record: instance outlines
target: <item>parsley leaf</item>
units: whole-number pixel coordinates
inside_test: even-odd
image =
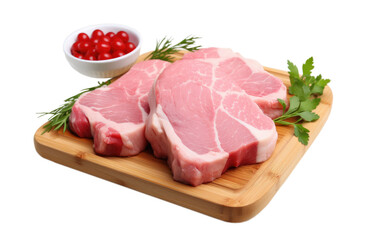
[[[309,130],[304,127],[300,124],[294,124],[294,134],[302,144],[307,145],[308,143],[309,137],[309,133],[308,135]]]
[[[315,69],[314,68],[313,61],[313,57],[311,57],[304,63],[306,64],[303,64],[302,68],[303,72],[303,76],[310,76],[311,74],[311,70]]]
[[[324,87],[331,81],[328,79],[323,79],[322,80],[321,75],[319,75],[319,80],[317,80],[312,84],[311,89],[312,94],[317,95],[322,95],[323,93]]]
[[[282,105],[283,109],[283,114],[284,114],[286,109],[286,105],[285,101],[281,99],[277,99],[280,104]]]
[[[304,120],[309,122],[314,121],[318,119],[319,119],[319,115],[313,112],[307,111],[303,111],[305,112],[300,112],[298,115]]]
[[[299,74],[297,66],[293,64],[293,63],[288,60],[287,62],[289,71],[289,76],[291,85],[288,89],[288,90],[290,94],[294,94],[292,90],[293,87],[295,82],[296,82],[296,79],[299,79]]]
[[[298,110],[298,109],[300,105],[300,101],[298,97],[297,96],[293,96],[293,97],[289,99],[290,106],[289,107],[287,112],[286,113],[286,114],[290,114]]]
[[[300,109],[298,110],[303,111],[311,111],[315,109],[316,109],[316,108],[319,104],[321,99],[319,98],[315,98],[311,99],[306,99],[306,100],[301,102]]]
[[[311,94],[311,91],[309,86],[307,85],[302,81],[295,81],[289,88],[292,94],[296,96],[302,101],[308,99]]]

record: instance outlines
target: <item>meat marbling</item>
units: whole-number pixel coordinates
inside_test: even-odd
[[[236,55],[221,56],[220,52],[208,50],[208,57],[199,57],[185,56],[184,60],[177,61],[166,68],[158,77],[149,94],[150,113],[146,123],[146,137],[151,144],[156,157],[168,158],[168,164],[172,170],[174,179],[194,186],[211,181],[217,178],[230,167],[261,162],[269,158],[273,151],[277,140],[277,134],[274,122],[262,112],[249,91],[256,91],[244,87],[249,84],[249,78],[254,74],[263,74],[262,66],[254,61],[246,60]],[[266,74],[264,78],[267,79],[267,90],[262,89],[257,95],[271,95],[264,91],[270,92],[271,77]],[[206,52],[197,52],[194,54],[205,54]]]
[[[163,69],[171,63],[159,60],[151,60],[142,62],[136,64],[124,75],[113,83],[106,87],[102,87],[91,92],[83,94],[74,104],[69,120],[69,126],[71,130],[81,137],[94,138],[94,149],[97,154],[112,156],[128,156],[135,155],[142,151],[146,146],[147,142],[144,135],[145,127],[145,121],[149,112],[149,108],[147,99],[148,93],[154,81],[163,70]]]
[[[280,79],[265,71],[262,65],[256,61],[251,59],[247,59],[227,48],[207,48],[188,53],[182,59],[196,59],[219,58],[231,58],[229,68],[232,74],[227,75],[235,84],[242,88],[261,109],[268,116],[274,119],[282,114],[282,105],[276,100],[279,98],[287,102],[287,89]],[[244,72],[238,72],[234,73],[235,69],[242,69],[236,65],[248,65],[250,69],[244,68]],[[230,78],[233,74],[236,78]]]

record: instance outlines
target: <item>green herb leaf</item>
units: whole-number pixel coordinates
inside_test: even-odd
[[[294,134],[302,144],[307,145],[308,143],[309,137],[309,133],[308,135],[309,130],[304,127],[300,124],[294,124]]]
[[[305,112],[300,112],[298,115],[304,120],[309,122],[314,121],[318,119],[319,119],[319,115],[315,113],[308,111],[303,111]]]
[[[305,111],[311,111],[315,109],[316,109],[316,108],[319,104],[321,99],[319,98],[316,98],[312,99],[306,99],[306,100],[301,102],[299,110],[300,112]]]
[[[176,44],[172,45],[172,43],[173,39],[164,37],[161,41],[157,41],[156,46],[154,51],[145,58],[148,59],[158,59],[170,62],[174,62],[174,57],[171,55],[176,53],[180,50],[185,50],[193,52],[201,48],[201,46],[199,45],[195,45],[196,40],[201,38],[199,37],[188,36],[180,42]]]
[[[296,81],[296,79],[299,79],[299,74],[297,66],[293,64],[293,63],[288,60],[287,62],[289,71],[288,74],[289,72],[290,84],[291,82],[291,87],[288,88],[288,90],[290,94],[294,94],[292,90],[292,87]]]
[[[322,79],[320,78],[319,80],[315,81],[311,87],[311,93],[315,95],[322,95],[323,93],[323,91],[325,87],[330,81],[329,79]]]
[[[292,93],[290,93],[296,96],[302,101],[306,100],[310,96],[311,92],[310,88],[304,82],[300,81],[294,81],[292,85],[289,88]]]
[[[298,97],[296,96],[294,96],[289,99],[289,105],[290,103],[288,111],[287,110],[286,114],[290,114],[298,110],[298,109],[300,105],[300,101]]]
[[[297,66],[293,64],[293,63],[288,60],[287,62],[290,76],[292,76],[294,78],[299,78],[299,72]]]
[[[286,105],[285,101],[279,98],[277,99],[280,104],[282,105],[283,109],[283,114],[285,114],[286,106]]]
[[[302,68],[303,72],[303,76],[310,76],[311,74],[311,72],[314,68],[313,61],[313,57],[310,57],[310,58],[306,60],[305,64],[303,64]]]

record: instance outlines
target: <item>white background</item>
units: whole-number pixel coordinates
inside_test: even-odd
[[[1,102],[0,209],[0,239],[238,239],[371,239],[372,211],[372,171],[371,90],[372,40],[371,33],[372,13],[367,1],[258,1],[254,3],[247,1],[141,1],[9,1],[0,7],[1,32],[0,43]],[[52,110],[60,105],[64,99],[78,92],[83,88],[96,85],[97,80],[79,74],[68,65],[62,50],[63,39],[71,32],[87,25],[112,22],[132,26],[140,31],[144,39],[142,52],[153,50],[157,40],[169,35],[178,41],[191,34],[203,37],[199,42],[205,47],[229,47],[247,57],[255,59],[267,66],[285,70],[287,58],[300,66],[308,57],[313,56],[315,63],[314,73],[332,79],[330,86],[334,95],[332,112],[325,126],[313,144],[267,207],[254,218],[246,222],[234,224],[221,221],[54,163],[39,156],[33,146],[33,134],[47,119],[37,117],[36,112]]]

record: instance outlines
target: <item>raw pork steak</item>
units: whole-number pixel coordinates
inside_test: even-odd
[[[163,70],[169,63],[158,60],[150,60],[136,64],[124,75],[109,86],[100,88],[82,95],[76,102],[73,107],[69,120],[69,125],[71,130],[81,137],[94,138],[94,149],[97,154],[112,156],[128,156],[137,154],[143,150],[147,144],[144,134],[145,128],[145,121],[148,115],[149,109],[147,97],[150,89],[154,81]]]
[[[203,183],[212,181],[217,178],[230,167],[261,162],[269,158],[275,147],[277,136],[276,128],[272,120],[267,116],[263,112],[247,93],[237,82],[244,81],[252,74],[252,68],[240,58],[207,58],[205,59],[191,59],[178,61],[167,67],[158,78],[149,94],[150,114],[146,122],[146,137],[152,146],[155,156],[163,158],[168,157],[168,164],[172,170],[174,179],[195,186]]]
[[[282,105],[276,100],[279,98],[287,102],[287,90],[282,81],[278,78],[265,71],[262,65],[255,60],[243,58],[240,54],[234,53],[231,49],[217,48],[207,48],[186,54],[183,59],[195,59],[218,58],[236,58],[231,63],[230,69],[234,72],[235,62],[239,62],[244,61],[246,65],[250,67],[250,74],[247,74],[247,72],[235,73],[235,75],[242,74],[235,79],[229,79],[237,85],[242,88],[261,109],[266,115],[274,119],[282,115]]]

